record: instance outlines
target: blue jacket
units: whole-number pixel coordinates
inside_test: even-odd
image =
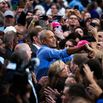
[[[65,62],[66,64],[66,62],[71,60],[73,57],[73,55],[70,56],[69,54],[68,56],[67,49],[59,50],[48,47],[44,45],[38,50],[37,57],[39,58],[40,62],[40,64],[35,71],[37,79],[37,80],[41,78],[43,76],[47,75],[50,64],[57,60],[61,60]]]

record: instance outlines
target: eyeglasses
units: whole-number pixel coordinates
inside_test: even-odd
[[[69,19],[79,20],[78,19],[78,18],[70,17]]]
[[[51,7],[51,9],[58,9],[55,7]]]

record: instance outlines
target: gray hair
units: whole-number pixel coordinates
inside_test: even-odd
[[[39,37],[38,37],[41,43],[43,42],[41,41],[47,37],[47,31],[49,30],[44,29],[46,30],[42,30],[39,35]]]
[[[27,43],[19,43],[21,44],[17,44],[15,47],[14,51],[17,52],[22,51],[26,51],[27,50],[26,47],[29,46]]]
[[[3,42],[7,44],[14,40],[16,37],[16,33],[12,31],[7,31],[9,32],[5,33],[3,39],[5,41]]]
[[[17,57],[19,58],[24,61],[22,61],[22,65],[23,65],[27,64],[29,60],[28,57],[27,51],[29,47],[30,46],[26,43],[19,43],[21,44],[17,44],[14,49],[14,53],[19,56]]]

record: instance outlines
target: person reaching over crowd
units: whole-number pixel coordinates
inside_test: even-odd
[[[50,64],[56,60],[62,60],[66,63],[67,61],[71,60],[73,56],[72,54],[73,54],[82,50],[85,49],[89,50],[88,46],[89,47],[89,45],[87,43],[87,42],[82,45],[68,48],[61,50],[57,50],[56,47],[57,46],[56,43],[56,39],[53,32],[49,30],[42,30],[39,35],[39,38],[41,42],[42,46],[37,53],[37,57],[38,57],[40,61],[40,65],[38,67],[35,71],[38,81],[42,76],[47,75],[47,72],[49,68]],[[91,48],[90,52],[92,50]]]

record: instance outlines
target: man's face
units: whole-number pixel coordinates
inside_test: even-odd
[[[53,5],[52,4],[51,9],[52,14],[57,14],[58,10],[56,6],[57,5]]]
[[[11,16],[7,16],[4,18],[5,22],[5,26],[13,26],[15,21],[14,17]]]
[[[78,19],[76,15],[71,15],[68,20],[69,25],[71,26],[75,26],[79,24],[79,23]]]
[[[98,42],[103,42],[103,32],[99,32],[97,33],[98,37]]]
[[[24,9],[20,7],[18,7],[18,9],[16,11],[16,15],[19,16],[20,16],[21,13]]]
[[[47,36],[44,40],[45,44],[50,47],[55,48],[57,46],[56,43],[56,39],[54,33],[51,31],[47,31],[46,34]]]
[[[103,42],[98,42],[96,46],[98,50],[103,50]]]
[[[1,2],[0,5],[0,11],[3,11],[4,13],[5,2]]]

